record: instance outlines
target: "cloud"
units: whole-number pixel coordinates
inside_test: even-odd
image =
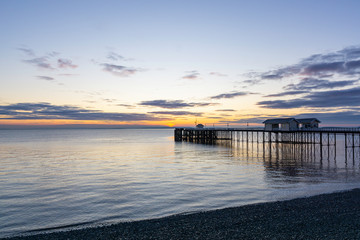
[[[138,105],[147,106],[158,107],[168,109],[176,109],[180,108],[205,106],[214,105],[213,103],[187,103],[182,100],[152,100],[150,101],[143,101]]]
[[[46,55],[49,57],[55,57],[59,55],[60,55],[60,53],[55,51],[52,51]]]
[[[74,76],[78,76],[78,74],[73,74],[66,73],[62,74],[57,74],[60,76],[69,77]]]
[[[187,116],[189,115],[192,116],[200,116],[203,114],[201,113],[197,113],[186,111],[158,111],[154,112],[150,112],[148,113],[155,114],[164,115],[181,116],[185,116],[183,115]]]
[[[124,107],[129,108],[134,108],[134,106],[129,104],[116,104],[116,106]]]
[[[232,112],[236,110],[233,109],[219,109],[215,111],[228,112]]]
[[[249,79],[247,80],[242,81],[239,83],[244,84],[246,84],[251,86],[261,84],[262,81],[259,79]]]
[[[230,93],[220,94],[215,96],[209,97],[212,99],[219,99],[228,98],[226,99],[231,98],[236,98],[234,97],[244,96],[250,94],[247,92],[232,92],[234,93]]]
[[[349,110],[351,111],[330,112],[318,113],[305,113],[294,116],[296,118],[318,118],[322,123],[323,124],[352,124],[357,123],[360,127],[360,113],[358,110],[356,111]]]
[[[188,74],[182,77],[182,79],[186,79],[193,80],[198,79],[200,74],[196,71],[192,71],[188,72]]]
[[[231,121],[225,120],[219,121],[219,123],[238,123],[242,124],[251,123],[261,123],[270,117],[266,116],[262,117],[252,117],[240,119]]]
[[[25,48],[19,48],[17,49],[23,52],[27,55],[34,58],[25,60],[22,61],[26,63],[32,65],[41,69],[52,70],[57,69],[53,66],[56,66],[56,64],[59,69],[70,68],[77,68],[78,66],[72,63],[72,61],[68,59],[60,58],[56,61],[55,57],[59,55],[60,53],[53,51],[41,57],[36,57],[34,53],[31,49]],[[52,61],[55,60],[56,62]]]
[[[356,107],[360,106],[360,87],[350,88],[352,89],[338,90],[334,90],[318,92],[312,92],[305,96],[304,97],[290,100],[284,100],[264,101],[258,102],[257,105],[266,108],[286,109],[295,108],[307,107],[308,108],[325,108],[348,107]]]
[[[107,58],[114,61],[125,60],[127,60],[121,55],[116,53],[111,51],[110,53],[109,51]]]
[[[109,72],[117,76],[124,77],[128,77],[140,71],[139,69],[131,68],[119,65],[104,63],[103,64],[99,64],[104,67],[103,70],[107,72]]]
[[[276,94],[273,94],[267,95],[264,97],[279,97],[286,96],[297,95],[301,94],[308,93],[308,91],[287,91],[289,92],[284,92]]]
[[[344,87],[353,85],[357,82],[359,82],[357,80],[353,80],[335,81],[324,80],[313,78],[303,78],[299,83],[295,84],[290,84],[284,87],[284,89],[289,90],[310,90],[314,89],[318,90],[323,89],[330,89]]]
[[[46,76],[35,76],[38,78],[42,80],[51,81],[56,80],[52,77]]]
[[[153,121],[168,120],[165,118],[161,118],[155,117],[149,114],[133,113],[114,113],[104,112],[97,110],[90,110],[77,107],[73,106],[63,106],[53,105],[49,103],[19,103],[15,104],[5,105],[0,105],[0,119],[60,119],[83,120],[94,120],[117,121]]]
[[[106,102],[111,103],[118,101],[117,99],[103,98],[101,99]]]
[[[327,63],[329,62],[325,62],[323,63],[319,63],[311,64],[307,66],[304,68],[302,73],[306,75],[315,75],[331,72],[341,72],[345,71],[345,66],[344,62],[333,62]]]
[[[73,64],[71,60],[67,59],[58,59],[57,63],[59,68],[77,68],[78,66]]]
[[[35,56],[34,51],[32,49],[23,47],[24,48],[18,48],[16,49],[22,52],[28,56],[31,57]]]
[[[316,54],[308,57],[302,60],[295,64],[283,67],[280,67],[270,71],[254,73],[250,75],[251,79],[246,81],[251,84],[252,83],[259,83],[263,81],[274,80],[281,80],[285,78],[294,77],[299,77],[303,78],[305,76],[312,78],[317,78],[322,77],[325,75],[329,77],[332,76],[336,77],[343,76],[343,77],[347,76],[360,77],[360,46],[353,46],[337,51],[329,53],[320,54]]]
[[[37,67],[41,69],[53,70],[54,69],[49,62],[47,58],[48,57],[37,57],[39,58],[35,58],[28,60],[23,60],[24,62],[32,65]]]
[[[220,77],[225,77],[228,75],[217,72],[210,72],[210,75],[212,75]]]

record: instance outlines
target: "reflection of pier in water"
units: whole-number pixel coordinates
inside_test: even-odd
[[[303,183],[335,182],[352,181],[359,181],[360,167],[360,147],[348,148],[345,149],[344,136],[340,136],[336,137],[337,145],[334,136],[326,136],[326,142],[324,141],[322,145],[312,142],[302,143],[267,141],[259,141],[263,138],[256,138],[256,132],[252,138],[251,133],[245,138],[233,138],[232,141],[227,140],[205,141],[194,140],[190,141],[182,140],[185,142],[203,145],[214,149],[221,152],[235,161],[242,165],[252,165],[264,168],[264,179],[271,182],[272,185],[282,188],[284,184]]]
[[[308,130],[286,131],[266,131],[262,129],[232,129],[196,128],[176,128],[174,133],[175,141],[183,141],[203,143],[208,143],[212,144],[220,141],[229,143],[231,145],[237,142],[243,143],[248,145],[256,143],[258,148],[261,144],[263,157],[279,159],[288,158],[302,160],[318,159],[321,161],[326,159],[328,160],[332,159],[336,161],[339,149],[343,153],[346,165],[351,160],[354,164],[355,159],[359,159],[360,155],[360,129],[322,129]]]

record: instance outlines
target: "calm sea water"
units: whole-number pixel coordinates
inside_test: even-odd
[[[343,149],[343,140],[339,137],[336,151],[333,147],[323,149],[322,155],[317,147],[305,146],[298,147],[284,145],[264,146],[260,143],[224,142],[214,145],[210,145],[173,141],[173,130],[135,130],[125,129],[87,130],[65,130],[0,130],[0,237],[72,227],[81,227],[125,221],[154,218],[175,214],[229,207],[255,203],[288,199],[360,187],[359,148],[349,153]]]

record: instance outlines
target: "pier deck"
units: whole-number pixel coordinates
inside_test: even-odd
[[[253,142],[285,143],[304,144],[318,144],[322,146],[336,145],[336,139],[339,134],[345,137],[345,148],[351,148],[360,147],[360,128],[326,128],[302,129],[289,131],[277,130],[266,130],[262,128],[252,128],[254,129],[246,128],[247,129],[241,128],[175,128],[174,134],[175,141],[181,141],[210,142],[221,140],[223,140]]]

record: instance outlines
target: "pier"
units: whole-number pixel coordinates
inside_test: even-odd
[[[250,143],[261,143],[265,146],[267,143],[271,145],[272,143],[295,144],[300,144],[315,145],[319,146],[321,153],[323,147],[335,146],[335,151],[336,149],[337,139],[339,136],[344,138],[344,148],[348,151],[355,151],[355,148],[360,148],[360,128],[320,128],[301,130],[291,130],[287,131],[283,130],[267,130],[260,128],[249,129],[237,128],[175,128],[174,133],[174,137],[175,141],[183,141],[205,143],[213,143],[220,140]]]
[[[290,131],[278,130],[251,129],[233,128],[175,128],[174,133],[175,141],[187,141],[210,142],[218,140],[230,140],[234,141],[257,142],[295,143],[307,143],[325,145],[336,145],[336,137],[342,134],[345,138],[345,147],[360,147],[360,128],[340,128],[342,129],[323,128],[304,130],[292,130]]]

